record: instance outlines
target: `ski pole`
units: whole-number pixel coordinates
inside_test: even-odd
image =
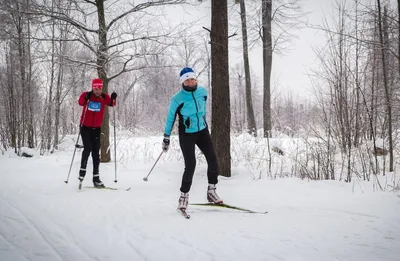
[[[77,139],[74,150],[72,158],[70,165],[69,171],[67,177],[67,178],[64,182],[67,184],[69,180],[70,173],[72,168],[73,162],[75,156],[76,150],[79,145],[78,144],[80,134],[80,130],[79,131]],[[82,129],[80,127],[79,127],[79,129]]]
[[[72,158],[70,165],[69,171],[67,177],[67,178],[64,182],[67,184],[69,180],[70,175],[73,163],[76,151],[77,148],[81,148],[82,147],[78,144],[81,131],[82,125],[85,119],[87,109],[87,105],[86,107],[83,116],[82,122],[79,126],[79,131],[76,143],[75,142],[75,146]]]
[[[115,111],[115,107],[114,110],[114,149],[115,165],[115,178],[114,182],[117,183],[117,162],[116,145],[116,122]]]
[[[161,151],[161,152],[154,164],[149,172],[146,177],[143,178],[144,181],[148,181],[148,178],[154,168],[161,157],[163,153],[163,151]]]

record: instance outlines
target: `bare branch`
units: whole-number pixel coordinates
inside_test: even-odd
[[[130,14],[153,6],[169,5],[180,4],[181,4],[187,1],[185,0],[161,0],[155,2],[155,1],[143,3],[140,4],[135,6],[129,10],[125,12],[111,20],[108,26],[106,26],[106,30],[108,31],[114,23],[118,22],[117,21]]]
[[[92,5],[96,6],[96,3],[94,1],[86,0],[81,0],[89,4],[93,4]]]
[[[211,30],[203,26],[202,28],[206,30],[210,33],[211,33]]]
[[[44,10],[46,11],[23,11],[21,12],[28,15],[37,16],[43,16],[63,21],[68,23],[81,30],[83,30],[89,32],[98,34],[100,30],[96,29],[92,29],[87,27],[83,24],[81,22],[77,21],[63,13],[52,11],[48,11]],[[38,10],[42,9],[44,7],[39,7]]]

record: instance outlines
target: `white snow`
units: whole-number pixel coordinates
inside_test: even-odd
[[[108,185],[120,189],[116,191],[89,189],[77,192],[77,179],[81,150],[77,150],[68,184],[64,183],[72,157],[76,135],[67,136],[59,151],[53,154],[41,156],[36,153],[33,158],[16,157],[11,150],[0,157],[0,261],[82,261],[97,260],[101,261],[164,260],[178,261],[235,260],[267,261],[280,260],[306,261],[323,260],[400,260],[400,199],[393,193],[374,190],[373,182],[346,183],[337,181],[311,181],[294,178],[279,178],[272,180],[263,175],[259,180],[249,173],[248,167],[238,164],[233,167],[233,177],[227,178],[221,177],[217,191],[226,203],[260,211],[269,210],[268,214],[250,214],[232,210],[192,206],[188,209],[191,219],[186,221],[176,210],[183,165],[176,137],[172,138],[172,149],[163,155],[151,174],[147,183],[143,181],[161,150],[161,137],[144,137],[128,138],[121,135],[117,138],[118,182],[114,183],[114,162],[100,165],[101,179]],[[205,160],[199,160],[190,196],[190,202],[205,202],[207,181]],[[91,185],[91,163],[90,159],[85,185]]]

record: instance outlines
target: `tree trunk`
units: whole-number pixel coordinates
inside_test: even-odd
[[[271,83],[272,57],[272,0],[262,0],[262,31],[263,53],[263,84],[264,88],[263,103],[263,117],[264,137],[271,136],[272,123],[271,118]]]
[[[245,0],[241,0],[240,3],[241,25],[242,29],[243,56],[244,63],[245,79],[246,89],[246,93],[247,125],[249,133],[257,137],[257,132],[255,119],[253,106],[252,99],[251,86],[250,67],[249,65],[248,46],[247,30],[246,15]]]
[[[8,43],[6,52],[7,74],[7,80],[6,84],[7,88],[7,95],[9,103],[7,108],[8,122],[8,128],[10,135],[10,146],[14,148],[15,154],[17,151],[17,141],[18,137],[17,132],[18,125],[17,124],[18,120],[18,116],[17,98],[16,89],[14,85],[14,74],[15,74],[13,54],[12,50],[11,43]]]
[[[51,63],[50,82],[48,94],[47,111],[46,110],[47,115],[44,117],[48,120],[46,120],[46,127],[44,130],[46,134],[46,151],[50,151],[51,147],[52,133],[52,125],[53,121],[52,112],[54,107],[53,106],[53,89],[54,85],[55,63],[55,59],[56,51],[55,44],[56,46],[55,40],[56,36],[55,35],[55,25],[56,21],[57,20],[53,19],[51,29],[52,29],[51,50],[52,50],[51,55]],[[55,5],[54,0],[52,2],[51,9],[52,7],[52,12],[54,12]]]
[[[32,148],[36,147],[35,131],[34,118],[35,117],[34,110],[34,90],[32,84],[33,84],[32,79],[32,71],[31,46],[31,30],[30,21],[31,20],[27,19],[27,26],[26,47],[25,65],[27,66],[26,79],[26,84],[29,95],[28,96],[29,99],[28,104],[28,108],[29,112],[28,117],[28,144],[29,148]],[[28,0],[26,3],[27,7],[28,6],[30,1]]]
[[[361,117],[360,119],[360,107],[361,103],[360,98],[360,91],[361,93],[360,86],[361,86],[359,78],[359,63],[360,57],[359,53],[360,47],[358,36],[358,0],[356,0],[355,7],[356,8],[355,13],[355,24],[356,46],[355,68],[355,69],[356,99],[356,108],[355,115],[354,115],[356,119],[355,126],[355,131],[353,145],[358,148],[361,131],[360,124]]]
[[[397,20],[398,26],[397,24],[398,28],[398,52],[397,56],[398,60],[398,65],[399,75],[400,77],[400,0],[397,1],[398,5],[398,22]]]
[[[55,121],[54,125],[55,129],[54,132],[54,139],[52,151],[53,151],[58,148],[59,138],[60,117],[61,103],[61,95],[63,82],[64,68],[64,56],[66,53],[65,49],[66,43],[62,41],[59,41],[59,45],[61,56],[60,54],[59,63],[59,68],[58,72],[56,88],[55,101],[54,100],[55,108]]]
[[[381,55],[383,75],[386,102],[386,106],[388,121],[388,125],[389,157],[389,171],[393,172],[394,168],[394,163],[393,146],[392,115],[391,92],[391,91],[388,85],[387,74],[386,58],[386,54],[385,49],[386,51],[387,46],[384,40],[383,33],[384,35],[384,29],[387,30],[387,27],[383,28],[382,24],[382,20],[381,5],[380,0],[377,0],[378,14],[378,19],[379,35]],[[383,19],[387,19],[386,17]]]
[[[97,69],[99,78],[103,80],[103,92],[108,92],[108,86],[107,69],[106,64],[108,52],[107,35],[107,31],[105,19],[104,8],[104,0],[96,0],[98,18],[99,30],[99,45],[97,55]],[[111,157],[109,147],[110,143],[109,138],[109,113],[108,106],[106,106],[102,125],[101,130],[102,130],[101,137],[101,162],[111,162]]]
[[[212,43],[211,50],[212,84],[212,138],[215,148],[217,157],[219,162],[220,174],[227,177],[231,177],[231,165],[230,142],[230,124],[231,120],[230,107],[229,80],[228,47],[228,28],[227,5],[227,0],[220,0],[211,2],[212,9],[211,42]]]

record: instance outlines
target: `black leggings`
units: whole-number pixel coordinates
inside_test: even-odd
[[[181,192],[185,193],[189,192],[191,187],[196,164],[195,145],[202,151],[206,158],[208,165],[207,175],[209,184],[218,184],[218,173],[219,175],[217,159],[211,138],[208,128],[206,128],[200,132],[194,133],[181,133],[180,131],[179,138],[180,146],[182,151],[185,163],[185,169],[183,174],[181,187],[180,190]]]
[[[92,154],[93,166],[93,174],[98,174],[99,172],[99,166],[100,160],[99,156],[100,144],[100,140],[101,128],[94,128],[82,126],[81,129],[81,135],[84,147],[84,149],[82,153],[81,164],[81,170],[86,170],[87,163],[90,153]]]

